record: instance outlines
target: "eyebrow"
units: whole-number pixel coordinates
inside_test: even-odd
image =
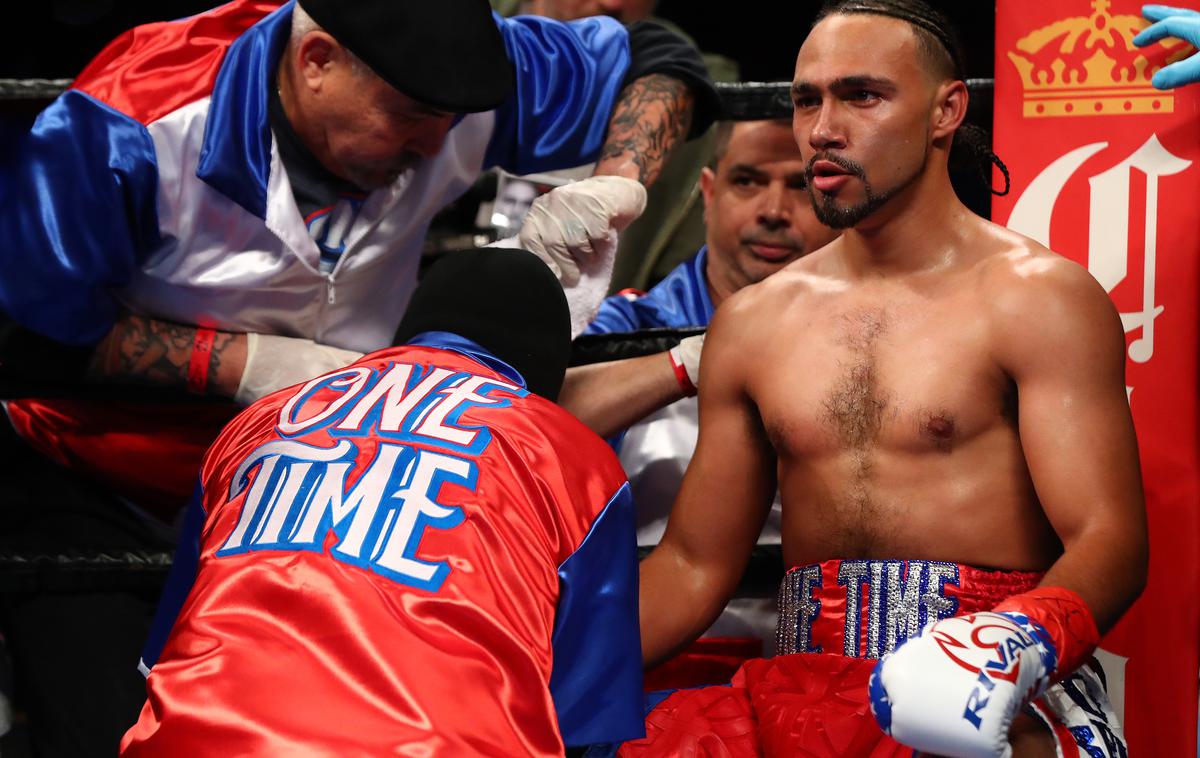
[[[742,164],[738,163],[729,167],[727,171],[730,174],[747,174],[757,177],[768,176],[766,172],[750,164]],[[788,181],[794,181],[798,179],[802,181],[806,178],[804,171],[797,171],[786,174],[784,178]]]
[[[765,172],[753,165],[740,163],[729,166],[728,173],[742,173],[758,175],[765,175]]]
[[[886,78],[862,74],[863,75],[852,75],[839,78],[830,83],[829,89],[833,90],[844,89],[851,89],[869,87],[884,89],[891,91],[896,88],[895,83]],[[793,83],[791,90],[794,95],[818,90],[819,88],[816,84],[806,81],[798,81]]]

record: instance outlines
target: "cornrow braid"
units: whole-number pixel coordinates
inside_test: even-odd
[[[1006,165],[992,149],[990,132],[976,125],[963,123],[955,133],[955,145],[962,145],[965,150],[969,151],[971,158],[979,173],[980,179],[993,195],[1006,196],[1011,188],[1010,174]],[[992,184],[991,169],[993,165],[999,169],[1004,179],[1004,187],[1002,191],[996,190]]]
[[[949,72],[954,79],[965,79],[965,55],[957,33],[947,17],[921,0],[827,0],[814,21],[814,26],[830,15],[868,14],[886,16],[907,22],[919,31],[918,38],[928,53],[935,55],[941,53],[949,64]]]

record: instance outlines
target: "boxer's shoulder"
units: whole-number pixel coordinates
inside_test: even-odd
[[[1046,316],[1061,319],[1073,313],[1100,310],[1112,310],[1111,302],[1103,289],[1087,270],[1078,264],[1049,251],[1032,255],[1015,254],[988,272],[984,286],[998,315]]]
[[[1116,310],[1104,289],[1084,267],[1029,239],[1006,231],[1008,236],[1005,244],[981,260],[978,269],[978,301],[986,303],[999,354],[1011,353],[1027,356],[1039,354],[1038,345],[1048,347],[1065,339],[1081,345],[1093,339],[1105,339],[1123,334]]]
[[[1032,239],[995,224],[987,223],[974,245],[979,250],[978,268],[981,284],[992,289],[996,295],[1011,289],[1020,292],[1035,287],[1070,291],[1095,285],[1094,281],[1084,268]]]
[[[837,260],[830,250],[837,243],[833,243],[792,263],[761,281],[743,288],[729,298],[724,308],[744,315],[759,312],[767,314],[773,319],[780,318],[782,306],[804,307],[810,300],[832,291],[841,291],[847,284],[834,264]]]

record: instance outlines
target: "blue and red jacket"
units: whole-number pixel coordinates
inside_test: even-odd
[[[11,162],[0,169],[0,314],[66,345],[92,346],[107,333],[122,310],[174,322],[228,331],[280,334],[367,353],[388,345],[415,286],[423,238],[434,215],[492,165],[525,174],[594,161],[631,62],[628,32],[612,18],[591,18],[566,24],[538,17],[495,18],[516,72],[515,94],[496,111],[466,115],[450,131],[440,152],[387,186],[371,193],[342,239],[344,251],[335,270],[321,271],[320,251],[296,205],[268,120],[268,94],[289,35],[293,3],[238,0],[185,19],[136,27],[112,42],[38,118]],[[150,411],[132,404],[114,409],[94,400],[20,400],[8,404],[15,430],[44,455],[98,478],[112,489],[168,517],[188,497],[200,457],[233,410],[171,406]]]
[[[563,746],[615,741],[642,734],[641,665],[632,505],[623,472],[606,444],[559,407],[525,390],[520,375],[472,343],[445,333],[428,333],[411,345],[379,351],[352,365],[260,400],[237,417],[209,451],[156,629],[146,653],[148,702],[121,746],[123,756],[213,754],[379,756],[562,755]]]

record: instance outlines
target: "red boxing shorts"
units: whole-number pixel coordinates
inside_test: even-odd
[[[621,746],[619,756],[776,756],[885,758],[914,756],[914,752],[881,733],[870,711],[867,685],[877,659],[936,619],[993,609],[1004,598],[1033,589],[1042,578],[1039,573],[988,571],[960,564],[929,561],[873,560],[833,560],[794,568],[784,577],[779,596],[778,657],[748,661],[734,676],[731,686],[681,690],[667,696],[646,716],[647,737]],[[1107,697],[1098,666],[1090,662],[1046,691],[1026,710],[1051,730],[1061,756],[1088,758],[1126,757],[1124,737]]]

